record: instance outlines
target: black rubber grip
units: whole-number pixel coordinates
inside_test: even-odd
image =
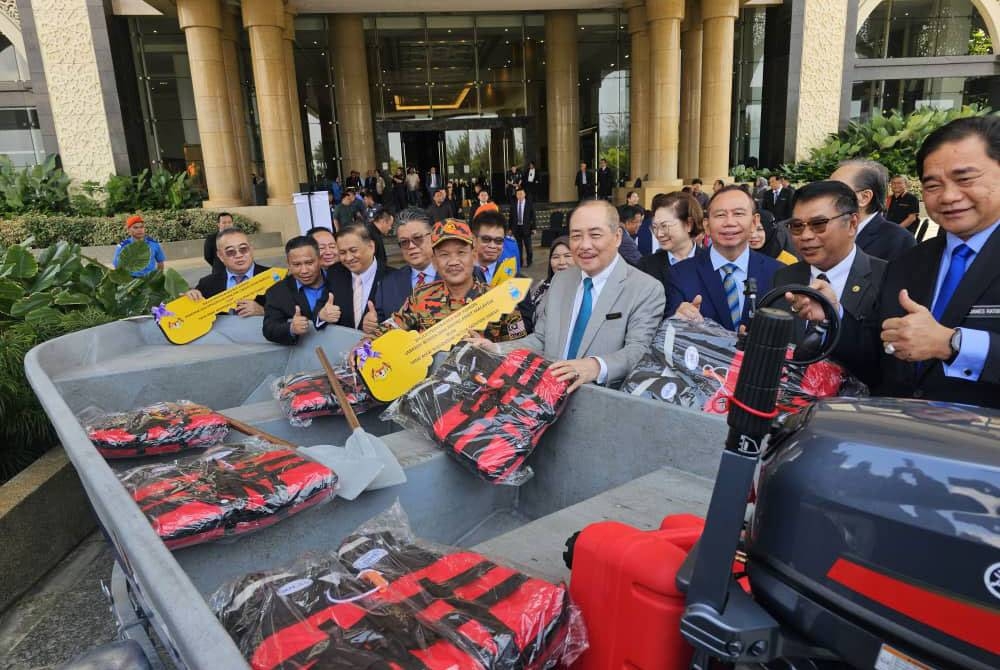
[[[740,434],[760,440],[769,430],[772,419],[765,416],[757,416],[743,409],[739,403],[766,415],[774,411],[783,366],[787,349],[793,334],[794,318],[786,312],[770,308],[764,308],[757,311],[748,335],[744,356],[733,396],[738,403],[731,404],[728,415],[728,424],[731,429],[729,442],[738,441]],[[727,448],[739,451],[738,445],[730,445],[727,441]]]

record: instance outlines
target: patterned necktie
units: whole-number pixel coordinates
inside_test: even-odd
[[[360,275],[354,275],[353,300],[354,319],[357,327],[359,327],[363,319],[366,305],[366,297],[363,293],[363,281]]]
[[[727,263],[721,268],[725,276],[723,280],[723,286],[734,330],[739,327],[741,312],[739,298],[739,288],[733,274],[738,268],[734,263]]]
[[[961,244],[954,249],[949,267],[936,299],[934,303],[932,313],[936,321],[940,322],[945,311],[967,268],[968,260],[974,255],[974,251],[967,245]]]
[[[591,292],[593,285],[593,279],[587,276],[583,281],[583,295],[579,311],[575,322],[572,331],[567,354],[567,359],[571,360],[576,358],[592,311],[592,297]]]
[[[422,287],[426,282],[426,272],[418,272],[417,274],[416,287]]]

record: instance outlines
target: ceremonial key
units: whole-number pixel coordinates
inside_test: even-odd
[[[486,293],[421,333],[396,329],[388,332],[364,346],[357,354],[357,364],[362,376],[373,396],[384,402],[392,401],[426,378],[435,353],[449,349],[465,337],[470,329],[477,330],[511,312],[526,295],[533,280],[526,278],[512,278],[493,288]]]
[[[287,271],[283,268],[275,268],[264,271],[241,283],[215,296],[198,301],[194,301],[184,295],[153,309],[153,314],[159,326],[169,341],[175,344],[186,344],[208,333],[220,312],[224,313],[235,308],[240,300],[252,300],[283,279]]]

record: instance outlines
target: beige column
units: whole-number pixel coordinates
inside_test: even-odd
[[[801,65],[798,75],[789,81],[789,93],[797,96],[797,112],[795,116],[795,160],[807,159],[810,150],[822,144],[831,133],[836,133],[839,125],[839,105],[830,102],[840,100],[843,84],[843,45],[845,41],[848,6],[847,0],[828,0],[820,3],[803,3],[803,13]],[[814,63],[822,63],[823,67],[815,67]]]
[[[575,11],[555,11],[545,13],[546,114],[548,146],[549,199],[554,202],[576,201],[577,193],[574,182],[579,160],[579,100],[578,75],[577,18]],[[596,166],[587,166],[592,170]]]
[[[257,170],[251,163],[251,154],[245,108],[245,97],[241,83],[238,52],[240,35],[242,28],[237,13],[228,7],[223,7],[222,24],[222,48],[230,112],[237,155],[237,167],[242,199],[246,203],[253,203],[251,174]]]
[[[293,138],[293,149],[297,173],[297,182],[303,183],[308,181],[303,142],[302,118],[297,83],[294,53],[295,37],[295,15],[291,12],[285,12],[286,22],[284,34],[286,75],[285,79],[288,92],[290,118]]]
[[[355,14],[336,14],[330,17],[330,41],[333,54],[336,110],[341,152],[341,169],[344,174],[356,169],[363,177],[367,170],[376,168],[371,102],[362,16]]]
[[[284,46],[285,14],[283,0],[242,0],[243,22],[248,31],[255,84],[269,205],[286,205],[292,203],[292,194],[297,188],[297,173],[292,146],[293,139],[289,109]]]
[[[732,100],[732,84],[735,32],[735,21],[738,15],[738,0],[702,0],[703,41],[699,162],[699,175],[707,184],[719,178],[727,181],[729,166]],[[830,103],[834,108],[838,104]]]
[[[681,53],[680,44],[680,27],[684,14],[684,0],[647,0],[646,11],[649,22],[651,102],[648,159],[649,163],[650,185],[664,189],[679,187],[678,175],[680,108]]]
[[[629,107],[630,115],[630,183],[639,178],[645,180],[648,170],[647,154],[648,146],[648,133],[650,121],[650,82],[649,65],[650,49],[646,10],[643,0],[630,0],[626,4],[628,11],[628,27],[631,38],[630,93]]]
[[[682,61],[680,134],[679,143],[679,176],[684,180],[690,180],[698,176],[699,162],[699,141],[701,102],[702,61],[703,35],[699,0],[694,0],[688,3],[686,15],[681,34]]]
[[[207,207],[228,207],[242,204],[237,151],[233,131],[222,46],[222,10],[220,0],[178,0],[177,7],[179,24],[185,35],[186,40],[204,169],[209,198],[203,205]]]

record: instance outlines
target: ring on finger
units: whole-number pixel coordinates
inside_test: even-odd
[[[893,355],[896,351],[896,349],[892,342],[888,342],[884,344],[884,350],[887,355]]]

